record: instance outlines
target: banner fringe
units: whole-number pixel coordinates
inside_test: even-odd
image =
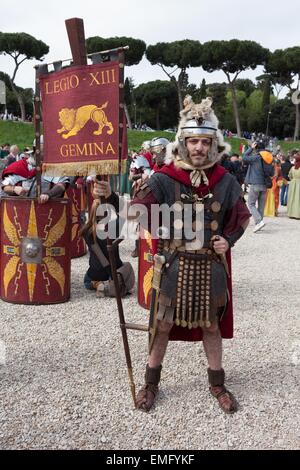
[[[108,175],[119,174],[119,160],[103,160],[99,161],[74,163],[59,163],[55,164],[49,163],[43,163],[42,167],[42,171],[43,175],[52,177],[73,176],[85,176],[104,175]],[[120,166],[122,174],[126,172],[126,160],[122,160]]]

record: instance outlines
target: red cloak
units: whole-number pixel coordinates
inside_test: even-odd
[[[22,159],[11,164],[6,168],[3,170],[2,174],[2,178],[11,174],[15,174],[23,177],[27,179],[30,179],[36,176],[36,167],[29,171],[27,159]]]
[[[210,168],[204,171],[209,181],[208,187],[206,184],[201,184],[198,188],[194,188],[199,196],[205,196],[208,192],[208,191],[213,189],[214,187],[221,179],[227,171],[220,165],[217,164]],[[178,168],[175,167],[173,161],[170,165],[165,165],[156,171],[160,173],[163,173],[180,182],[186,186],[191,186],[190,175],[189,171]]]

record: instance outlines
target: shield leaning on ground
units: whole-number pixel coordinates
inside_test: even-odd
[[[11,197],[1,199],[0,214],[2,223],[0,228],[1,250],[1,280],[0,293],[1,299],[8,302],[24,304],[51,304],[65,302],[70,298],[70,235],[71,203],[66,199],[50,201],[46,204],[38,204],[36,199],[30,198]]]

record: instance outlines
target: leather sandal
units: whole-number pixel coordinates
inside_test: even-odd
[[[136,398],[136,407],[141,410],[147,412],[151,409],[154,403],[156,395],[158,394],[159,389],[157,385],[149,384],[145,384],[139,391]]]
[[[214,387],[210,386],[210,391],[213,396],[218,399],[219,405],[224,412],[228,414],[232,414],[236,412],[238,409],[238,404],[233,394],[229,391],[228,391],[224,385],[220,386],[216,386]]]
[[[150,368],[147,364],[146,368],[145,379],[145,384],[139,391],[136,398],[136,407],[141,410],[147,412],[152,408],[154,402],[159,390],[158,383],[159,385],[162,366],[160,366],[157,368]]]
[[[208,375],[209,385],[210,385],[209,389],[212,395],[217,399],[219,404],[221,408],[225,413],[232,414],[238,410],[238,403],[237,401],[231,392],[227,390],[224,384],[225,380],[225,373],[223,369],[217,370],[213,370],[209,368],[207,369]]]

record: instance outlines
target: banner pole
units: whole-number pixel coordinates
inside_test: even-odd
[[[118,310],[120,326],[122,337],[129,379],[130,387],[135,408],[136,406],[135,384],[133,374],[132,364],[125,319],[122,299],[120,291],[119,280],[117,270],[115,252],[116,248],[118,245],[118,241],[112,242],[112,240],[108,238],[107,243],[109,258],[111,266],[111,270],[116,292],[116,298]],[[119,69],[119,155],[118,166],[119,194],[121,189],[120,181],[122,161],[123,145],[123,133],[127,131],[124,128],[124,69],[125,55],[123,50],[118,53]]]
[[[130,352],[124,316],[122,301],[118,279],[114,249],[116,248],[108,237],[107,244],[112,275],[116,289],[116,297],[123,342],[132,396],[135,405],[136,407],[135,387],[132,369]],[[65,21],[72,53],[74,65],[86,65],[87,63],[84,31],[83,20],[78,18],[73,18]],[[124,50],[118,50],[119,68],[119,120],[118,159],[119,157],[118,163],[119,177],[121,173],[122,148],[123,136],[123,126],[124,106],[123,102],[124,98],[124,67],[125,57]],[[97,175],[96,179],[101,179],[101,175]],[[102,197],[99,203],[103,202]]]
[[[41,110],[40,89],[39,70],[39,66],[35,66],[35,87],[34,110],[34,118],[35,140],[35,149],[36,171],[36,198],[38,199],[41,194],[41,168],[42,162],[41,141],[40,137],[41,133]]]
[[[124,127],[124,72],[125,54],[123,50],[118,52],[119,70],[119,150],[118,173],[118,179],[119,193],[121,193],[121,179],[122,167],[123,139],[123,135],[126,130]]]
[[[65,20],[65,22],[70,46],[73,60],[73,66],[87,65],[87,54],[86,50],[85,39],[84,24],[83,19],[79,18],[72,18]]]

